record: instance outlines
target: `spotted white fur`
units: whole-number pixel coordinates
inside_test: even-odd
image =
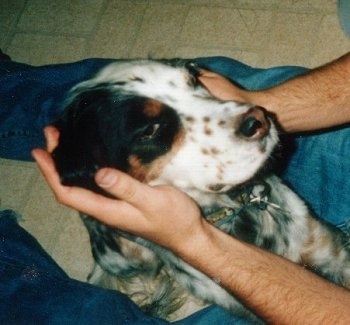
[[[243,141],[235,133],[238,124],[237,120],[253,106],[234,102],[223,102],[213,99],[203,87],[193,87],[189,73],[185,68],[177,68],[157,62],[143,61],[136,62],[114,63],[103,70],[93,79],[78,86],[79,89],[92,87],[100,83],[108,83],[117,91],[121,90],[154,99],[175,109],[181,118],[185,132],[185,140],[180,150],[164,169],[162,174],[151,184],[167,183],[181,188],[195,195],[196,190],[203,192],[210,191],[209,187],[214,184],[224,184],[222,191],[244,182],[252,177],[270,155],[278,140],[276,128],[272,125],[268,136],[260,141]]]

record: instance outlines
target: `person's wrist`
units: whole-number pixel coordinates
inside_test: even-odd
[[[170,249],[179,256],[180,256],[186,260],[191,259],[196,256],[203,251],[203,247],[206,247],[211,239],[211,234],[212,230],[211,229],[213,226],[208,223],[204,218],[201,218],[200,222],[195,225],[195,226],[188,230],[187,234],[183,235],[181,240],[177,242],[170,245],[174,247],[167,247]]]
[[[268,100],[267,101],[268,95],[268,91],[266,90],[261,91],[259,90],[254,91],[242,90],[242,94],[241,95],[243,99],[244,97],[245,102],[258,106],[265,107],[263,108],[268,109]]]
[[[275,109],[279,106],[275,103],[277,103],[277,99],[274,95],[273,90],[269,90],[248,91],[246,91],[244,95],[247,101],[248,102],[252,104],[263,108],[269,113],[276,116],[277,118],[277,109]]]
[[[213,254],[221,249],[220,244],[222,236],[227,236],[226,234],[209,223],[204,219],[202,219],[200,224],[196,228],[191,231],[191,235],[186,239],[188,240],[183,240],[181,244],[177,243],[175,249],[173,249],[174,253],[186,261],[190,264],[196,267],[201,268],[201,261],[207,261],[207,256]]]

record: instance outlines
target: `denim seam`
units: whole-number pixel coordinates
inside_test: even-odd
[[[4,139],[17,136],[34,137],[35,137],[41,134],[37,133],[33,133],[32,131],[28,130],[18,130],[14,131],[9,131],[1,133],[0,134],[0,138],[3,139]]]

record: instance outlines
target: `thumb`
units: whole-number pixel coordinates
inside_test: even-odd
[[[145,202],[145,198],[148,196],[150,191],[152,191],[152,188],[142,183],[128,175],[118,170],[110,168],[101,168],[95,175],[95,180],[98,185],[107,192],[115,197],[128,203],[134,205],[132,206],[138,207],[140,203]]]

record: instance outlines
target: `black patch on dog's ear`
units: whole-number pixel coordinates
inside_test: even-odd
[[[126,172],[130,172],[130,156],[136,157],[142,165],[147,165],[170,150],[176,135],[180,128],[180,122],[177,113],[171,108],[160,103],[156,104],[148,98],[125,92],[116,89],[107,84],[102,84],[76,94],[64,110],[61,117],[55,124],[60,133],[59,144],[52,153],[62,184],[72,186],[72,185],[84,187],[101,193],[101,189],[95,184],[94,175],[97,170],[103,167],[111,167]]]
[[[104,157],[103,146],[102,148],[98,127],[99,122],[98,115],[100,110],[107,106],[110,106],[110,92],[103,89],[96,89],[84,92],[75,97],[71,103],[66,107],[61,117],[55,124],[60,132],[59,144],[53,152],[52,155],[56,165],[57,170],[61,178],[62,184],[72,186],[80,186],[96,190],[98,189],[94,181],[94,175],[97,169],[103,167]]]

